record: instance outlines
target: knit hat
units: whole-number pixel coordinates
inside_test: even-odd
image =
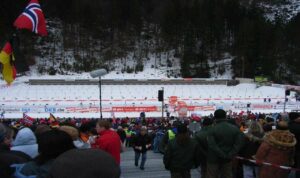
[[[85,177],[92,178],[120,178],[120,169],[118,165],[115,161],[113,157],[107,153],[101,150],[97,149],[74,149],[64,153],[57,158],[53,163],[51,168],[49,172],[49,177],[56,178],[81,178]]]
[[[214,118],[217,119],[226,119],[226,113],[223,109],[219,109],[215,111],[214,114]]]
[[[188,132],[187,126],[184,124],[179,124],[177,127],[177,133],[179,134],[183,134]]]

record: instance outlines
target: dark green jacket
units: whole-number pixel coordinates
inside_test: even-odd
[[[163,158],[164,164],[166,169],[175,172],[187,171],[198,166],[198,157],[200,156],[196,155],[199,153],[197,144],[192,138],[187,144],[183,145],[179,145],[176,140],[177,139],[174,139],[169,142]]]
[[[238,128],[231,124],[226,121],[228,120],[218,120],[215,126],[212,127],[209,131],[207,139],[208,146],[207,157],[207,162],[210,163],[214,164],[218,163],[220,164],[228,162],[232,160],[237,154],[243,145],[244,139],[244,135]]]
[[[209,126],[207,127],[203,127],[200,131],[195,134],[194,138],[197,143],[198,144],[200,153],[199,154],[200,158],[199,159],[202,164],[204,163],[205,165],[206,161],[206,157],[208,148],[207,138],[209,133],[209,131],[212,127],[213,126]]]

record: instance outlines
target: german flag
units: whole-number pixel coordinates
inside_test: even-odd
[[[16,77],[16,73],[17,73],[13,63],[14,59],[13,53],[12,46],[10,42],[7,42],[3,48],[0,54],[0,62],[2,65],[2,71],[3,79],[9,84],[10,84],[14,81]]]

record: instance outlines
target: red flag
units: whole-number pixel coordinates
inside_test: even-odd
[[[22,118],[21,123],[27,126],[31,126],[33,123],[35,119],[31,117],[24,113],[23,114],[23,120]]]
[[[39,3],[38,0],[31,0],[30,2],[25,9],[22,14],[18,17],[14,23],[14,26],[18,29],[27,29],[33,32],[42,36],[46,36],[47,34],[46,23],[44,15]]]
[[[2,65],[2,71],[3,79],[9,84],[10,84],[14,81],[16,77],[16,72],[17,74],[15,67],[13,63],[14,59],[12,46],[10,42],[7,42],[3,48],[0,54],[0,62]]]

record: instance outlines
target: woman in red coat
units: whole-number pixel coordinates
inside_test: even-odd
[[[96,129],[99,135],[94,144],[92,144],[92,148],[98,148],[103,150],[110,154],[116,161],[120,166],[120,159],[121,145],[121,141],[119,135],[114,131],[110,129],[110,123],[107,121],[102,120],[98,122],[96,126]]]
[[[296,142],[295,136],[288,130],[288,124],[282,120],[277,126],[277,129],[270,132],[266,135],[264,140],[257,152],[255,158],[261,161],[279,165],[288,166],[293,165],[294,160],[293,160]],[[288,178],[289,171],[269,166],[262,165],[259,172],[259,178]]]

